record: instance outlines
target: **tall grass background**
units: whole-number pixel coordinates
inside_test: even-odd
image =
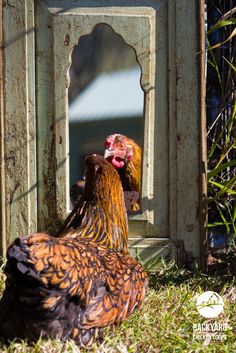
[[[207,94],[206,98],[207,116],[208,171],[208,214],[209,220],[208,225],[209,229],[213,229],[215,233],[225,235],[226,243],[231,244],[235,242],[236,226],[236,204],[235,202],[236,190],[236,88],[236,10],[235,1],[229,0],[206,0],[207,28]]]

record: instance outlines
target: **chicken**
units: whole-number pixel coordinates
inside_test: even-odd
[[[86,347],[92,344],[95,338],[101,337],[105,327],[119,323],[126,319],[143,301],[147,289],[148,281],[147,276],[140,264],[128,254],[127,245],[121,246],[122,241],[127,243],[127,233],[122,237],[122,232],[120,219],[123,215],[124,203],[118,174],[112,166],[100,156],[92,155],[85,160],[86,178],[85,191],[82,197],[84,203],[79,202],[81,206],[79,213],[75,213],[73,219],[78,221],[77,231],[72,231],[62,238],[56,238],[43,233],[37,233],[27,237],[17,238],[9,248],[7,254],[7,261],[5,272],[7,277],[5,290],[0,303],[0,335],[9,340],[16,338],[28,339],[33,341],[41,337],[59,338],[65,340],[71,338],[81,345]],[[109,207],[108,215],[112,217],[112,213],[119,213],[109,226],[110,220],[106,213]],[[123,220],[125,233],[127,226],[127,217]],[[106,188],[111,192],[107,195],[104,193]],[[117,252],[115,248],[120,248],[123,252]],[[121,191],[119,198],[116,190]],[[105,200],[105,195],[110,197]]]
[[[117,170],[120,176],[122,183],[123,189],[126,195],[126,199],[134,199],[130,206],[128,205],[127,209],[130,210],[135,211],[140,209],[140,202],[139,197],[141,190],[141,179],[142,157],[142,151],[140,147],[131,139],[124,135],[118,134],[114,134],[107,137],[105,141],[105,149],[104,156]],[[126,205],[128,204],[126,201]]]
[[[85,237],[89,239],[100,243],[120,252],[128,253],[128,223],[124,200],[122,185],[117,171],[101,156],[98,155],[85,158],[85,186],[82,195],[72,211],[67,218],[59,232],[60,236],[66,234],[71,237]]]

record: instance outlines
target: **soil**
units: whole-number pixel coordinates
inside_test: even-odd
[[[235,276],[236,274],[236,246],[231,247],[227,248],[224,246],[225,247],[210,248],[210,249],[208,253],[208,274],[213,275],[231,276]]]

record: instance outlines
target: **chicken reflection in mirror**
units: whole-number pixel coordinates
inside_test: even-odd
[[[117,170],[120,176],[123,188],[125,195],[125,199],[126,207],[127,211],[138,211],[140,208],[140,202],[141,180],[142,153],[141,148],[131,139],[126,136],[119,134],[114,134],[107,137],[105,141],[105,149],[104,156]]]
[[[127,45],[121,36],[114,32],[112,28],[105,24],[98,24],[91,33],[80,38],[78,44],[73,50],[71,56],[69,98],[70,178],[71,206],[75,205],[81,195],[84,184],[83,158],[88,154],[95,153],[104,154],[104,142],[108,136],[118,133],[122,136],[127,136],[126,140],[130,140],[129,145],[133,147],[133,156],[128,163],[129,167],[135,161],[136,151],[140,156],[143,144],[143,125],[144,93],[140,85],[141,69],[137,61],[135,51],[131,46]],[[135,211],[140,210],[141,199],[140,195],[141,173],[141,159],[139,159],[139,166],[135,172],[137,180],[133,189],[124,181],[127,177],[127,168],[117,168],[120,175],[124,174],[122,180],[125,192],[126,206],[128,210]],[[115,163],[111,163],[116,168]]]

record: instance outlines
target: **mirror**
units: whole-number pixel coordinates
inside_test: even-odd
[[[129,211],[139,211],[141,203],[137,189],[141,190],[141,162],[143,139],[143,127],[144,93],[140,84],[141,70],[136,58],[135,50],[125,43],[122,37],[114,32],[110,26],[105,24],[98,24],[93,30],[91,34],[81,37],[71,53],[71,64],[69,72],[70,78],[70,85],[68,94],[69,104],[70,178],[70,185],[71,207],[75,204],[81,194],[84,185],[83,174],[83,160],[86,155],[92,153],[98,153],[104,155],[104,147],[106,151],[106,157],[117,169],[122,179],[126,178],[123,164],[133,161],[134,154],[140,154],[140,172],[133,170],[134,178],[139,180],[139,187],[137,181],[134,187],[122,182],[125,193],[126,204]],[[133,149],[131,139],[126,144],[126,153],[124,157],[124,144],[121,137],[113,134],[122,134],[133,140],[141,147],[140,151]],[[112,155],[111,150],[118,150],[117,155]]]

